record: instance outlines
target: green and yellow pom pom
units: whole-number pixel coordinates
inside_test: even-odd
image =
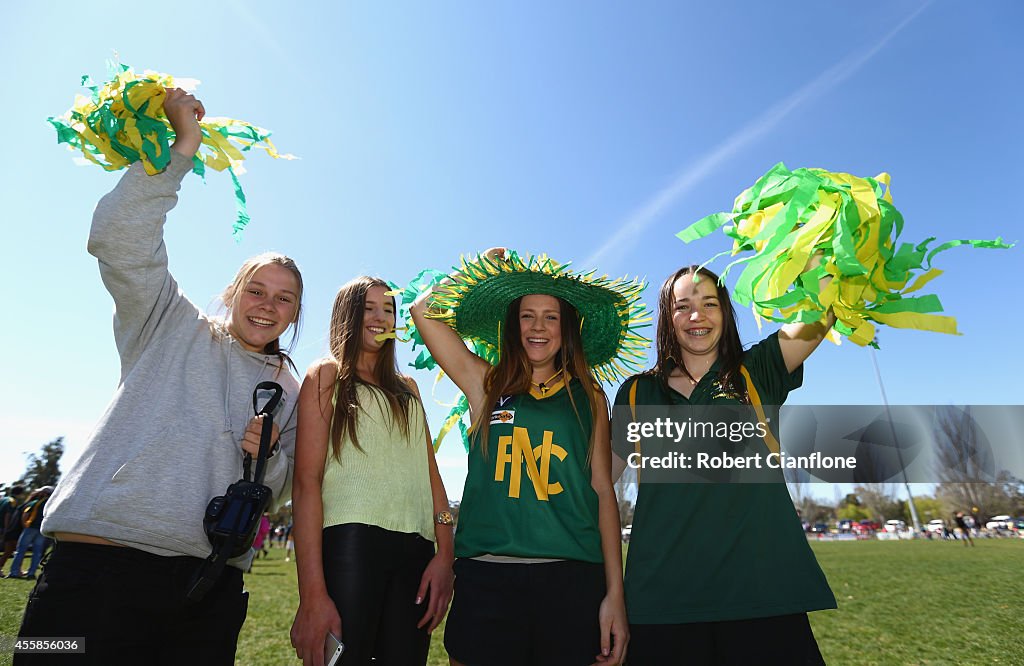
[[[909,296],[942,273],[930,264],[936,254],[959,244],[988,249],[1013,247],[1001,240],[952,240],[929,250],[933,237],[918,244],[898,243],[905,220],[892,203],[887,172],[870,179],[818,169],[788,170],[781,162],[736,198],[732,212],[708,215],[676,235],[687,243],[722,229],[734,241],[732,250],[715,256],[705,264],[724,254],[746,255],[728,265],[721,273],[722,280],[734,266],[744,265],[732,294],[739,303],[753,308],[756,317],[784,323],[821,321],[831,307],[837,318],[834,330],[859,345],[875,345],[875,324],[953,334],[957,334],[955,318],[934,314],[943,310],[935,295]],[[834,277],[823,290],[818,286],[826,274]],[[812,268],[807,267],[812,257],[819,257],[821,262]]]
[[[88,76],[82,77],[82,85],[92,92],[90,96],[77,95],[72,108],[61,116],[47,118],[57,131],[58,143],[67,143],[71,150],[80,150],[85,159],[110,171],[122,169],[139,160],[150,175],[163,171],[170,161],[170,146],[175,134],[162,110],[166,89],[177,85],[173,76],[146,70],[140,77],[128,65],[109,63],[111,80],[101,86],[94,84]],[[257,146],[274,158],[295,159],[292,155],[280,155],[269,138],[271,132],[244,121],[220,117],[206,117],[200,124],[203,136],[201,149],[193,159],[193,171],[203,177],[207,167],[217,171],[228,171],[236,192],[237,218],[232,229],[237,241],[250,218],[246,209],[246,199],[238,178],[243,172],[244,153]],[[189,87],[183,80],[180,87]]]

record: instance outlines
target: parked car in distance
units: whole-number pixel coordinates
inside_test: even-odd
[[[927,531],[933,533],[941,535],[944,533],[945,525],[943,519],[933,519],[927,523],[926,528]]]
[[[884,527],[886,532],[890,532],[893,533],[906,531],[907,527],[905,521],[899,520],[887,520]]]
[[[1013,519],[1008,515],[996,515],[984,525],[990,530],[1010,530],[1014,524]]]
[[[855,523],[852,526],[852,531],[857,534],[870,534],[881,529],[881,525],[875,521],[865,519]]]
[[[621,537],[623,542],[627,543],[630,542],[632,525],[630,524],[622,528],[621,533]]]
[[[847,532],[851,532],[853,527],[854,521],[848,519],[845,519],[838,521],[837,526],[840,532],[846,533]]]
[[[816,523],[808,530],[812,533],[817,534],[823,534],[828,532],[828,528],[827,524],[823,523]]]

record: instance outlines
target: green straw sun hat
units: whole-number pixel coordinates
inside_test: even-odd
[[[624,378],[640,369],[649,340],[637,333],[637,329],[650,324],[651,318],[640,301],[640,296],[646,285],[641,279],[597,277],[594,271],[580,273],[569,270],[569,264],[556,262],[545,255],[522,255],[510,250],[504,260],[481,255],[471,260],[462,257],[461,265],[435,290],[428,316],[446,323],[462,337],[482,345],[488,352],[489,360],[496,362],[500,348],[501,328],[510,304],[518,298],[531,294],[544,294],[564,299],[576,309],[582,321],[581,334],[586,362],[599,380],[608,382]]]

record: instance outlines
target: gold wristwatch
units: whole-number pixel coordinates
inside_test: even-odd
[[[446,510],[437,513],[434,517],[434,522],[439,525],[453,525],[454,521],[452,513]]]

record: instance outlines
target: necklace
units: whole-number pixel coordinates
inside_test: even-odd
[[[544,395],[551,389],[551,382],[562,373],[562,370],[557,370],[552,376],[545,380],[541,382],[535,382],[531,381],[531,384],[537,387],[541,394]]]
[[[707,375],[707,369],[698,376],[696,376],[687,369],[679,368],[679,376],[686,379],[690,384],[692,386],[696,386],[701,380],[706,373]]]

